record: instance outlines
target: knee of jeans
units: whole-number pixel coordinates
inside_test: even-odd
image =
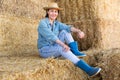
[[[66,30],[62,30],[59,34],[59,37],[66,35],[68,32]]]

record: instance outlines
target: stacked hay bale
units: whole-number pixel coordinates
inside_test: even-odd
[[[0,40],[1,38],[0,45],[0,49],[1,55],[7,55],[18,54],[33,53],[37,52],[37,40],[36,42],[37,36],[37,26],[38,22],[35,20],[30,19],[26,18],[19,17],[15,17],[11,16],[13,17],[6,15],[0,15],[0,22],[1,20],[0,29]]]
[[[39,58],[38,55],[27,55],[23,56],[19,56],[5,57],[0,57],[0,80],[88,80],[87,75],[85,75],[85,73],[78,68],[74,66],[71,62],[67,60],[57,59],[50,58],[46,59]]]
[[[61,21],[62,21],[69,24],[73,24],[74,26],[79,28],[85,32],[86,36],[86,38],[82,40],[78,39],[80,45],[80,49],[85,50],[91,48],[112,49],[110,48],[120,48],[120,37],[119,39],[120,33],[120,1],[118,0],[112,1],[114,0],[99,0],[101,1],[95,0],[73,0],[75,1],[69,0],[57,0],[60,6],[64,8],[64,11],[60,13],[61,17]]]
[[[0,3],[0,51],[1,55],[3,55],[8,54],[6,55],[14,54],[35,53],[37,52],[37,29],[39,21],[39,19],[43,18],[45,13],[44,9],[43,11],[43,6],[47,5],[48,1],[49,2],[54,0],[40,0],[42,1],[32,0],[1,0]]]
[[[45,11],[43,10],[43,6],[46,6],[47,4],[48,3],[54,0],[39,0],[41,1],[37,0],[1,0],[0,3],[0,14],[3,14],[15,16],[19,16],[35,19],[40,19],[44,17]]]
[[[98,52],[98,54],[96,56],[97,61],[99,62],[99,66],[103,67],[102,68],[102,73],[101,71],[102,79],[103,80],[120,80],[120,71],[119,73],[120,69],[120,49],[114,49],[112,50],[107,50]]]

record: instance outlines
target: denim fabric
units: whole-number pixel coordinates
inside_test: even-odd
[[[71,51],[65,52],[63,47],[56,43],[56,44],[43,47],[40,49],[39,50],[40,56],[45,58],[52,57],[57,57],[62,56],[67,59],[68,59],[74,63],[75,65],[79,60],[79,58],[74,55]],[[64,30],[62,31],[61,31],[58,37],[62,42],[64,42],[68,43],[73,42],[73,39],[68,39],[71,37],[72,37],[70,33],[69,33]]]
[[[70,30],[71,27],[56,20],[54,22],[52,26],[51,26],[50,22],[48,18],[44,18],[46,19],[42,19],[39,24],[38,29],[38,39],[37,43],[38,49],[43,48],[41,47],[53,45],[58,38],[58,33],[59,35],[60,31],[65,30],[68,32],[71,32],[71,28]]]

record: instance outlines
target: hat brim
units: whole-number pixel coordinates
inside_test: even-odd
[[[45,7],[42,9],[46,10],[51,9],[63,10],[63,8],[59,8],[53,7]]]

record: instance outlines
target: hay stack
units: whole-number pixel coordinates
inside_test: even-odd
[[[44,17],[45,11],[44,12],[43,7],[47,5],[47,3],[51,2],[52,1],[54,0],[0,0],[0,14],[5,14],[10,15],[8,14],[15,16],[23,16],[29,18],[36,19],[40,19]]]
[[[32,53],[36,53],[37,51],[37,29],[38,21],[26,18],[20,17],[16,17],[5,15],[0,15],[0,23],[1,21],[0,28],[0,55],[4,55],[19,54]]]
[[[102,68],[102,73],[101,71],[102,79],[103,80],[120,80],[120,49],[112,49],[114,50],[100,51],[98,55],[96,55],[96,57],[99,63],[99,66],[103,67]]]
[[[54,1],[52,0],[40,0],[42,1],[36,0],[1,0],[0,3],[0,54],[4,55],[7,54],[17,54],[22,53],[20,54],[29,53],[36,53],[37,51],[37,28],[39,20],[40,19],[44,17],[45,11],[43,10],[43,6],[46,6],[48,2]]]
[[[86,34],[86,38],[82,40],[78,39],[74,38],[79,41],[80,47],[81,50],[85,50],[91,48],[112,49],[110,48],[120,48],[120,29],[120,1],[118,0],[112,1],[114,0],[99,0],[101,1],[95,0],[62,0],[57,0],[60,6],[64,8],[64,12],[63,10],[60,15],[61,15],[61,21],[62,21],[69,24],[69,23],[74,25],[75,27],[79,28],[85,32]]]
[[[59,59],[55,59],[51,58],[45,59],[40,58],[38,55],[25,55],[23,56],[12,56],[0,57],[0,80],[88,80],[87,75],[82,71],[78,68],[73,65],[70,61],[66,60]]]

